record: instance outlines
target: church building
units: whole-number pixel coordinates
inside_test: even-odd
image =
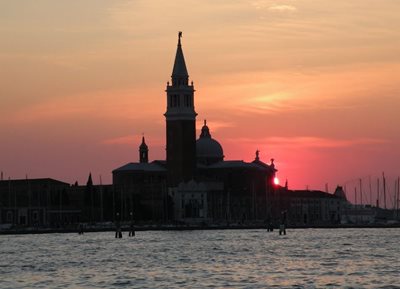
[[[129,214],[133,211],[136,220],[170,221],[216,223],[221,221],[234,222],[242,222],[258,220],[264,220],[272,218],[271,201],[275,188],[274,181],[276,169],[272,158],[270,164],[262,163],[257,150],[255,160],[249,163],[242,160],[225,160],[221,144],[213,138],[209,126],[205,120],[198,139],[196,139],[196,118],[194,88],[193,82],[190,82],[182,47],[181,40],[182,33],[179,32],[177,48],[170,82],[166,85],[166,104],[167,108],[164,114],[166,122],[166,160],[157,160],[149,161],[149,148],[144,136],[139,147],[139,162],[131,162],[113,170],[113,181],[116,207],[122,218],[128,219]]]

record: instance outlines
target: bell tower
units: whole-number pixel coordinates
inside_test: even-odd
[[[182,181],[187,181],[193,178],[196,165],[196,118],[197,114],[194,109],[194,92],[193,81],[189,86],[189,78],[182,49],[181,42],[182,32],[178,33],[178,42],[174,65],[171,77],[171,85],[168,81],[166,89],[167,99],[167,110],[164,115],[166,118],[166,135],[167,147],[166,145],[167,157],[168,179],[169,186],[175,186]]]
[[[145,143],[145,139],[143,135],[142,138],[142,142],[140,146],[139,147],[139,157],[140,163],[148,163],[148,152],[149,150],[147,144]]]

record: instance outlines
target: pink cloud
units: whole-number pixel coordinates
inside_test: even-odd
[[[349,147],[363,145],[368,145],[383,144],[389,142],[385,139],[369,138],[341,139],[323,138],[319,137],[300,136],[302,137],[271,137],[260,139],[243,138],[235,139],[225,139],[230,142],[232,141],[241,143],[254,144],[264,144],[271,147],[282,148],[298,147],[305,148],[334,148]]]
[[[127,135],[129,136],[124,136],[106,139],[101,142],[102,144],[109,145],[132,145],[138,142],[139,139],[140,141],[141,136],[137,135]]]
[[[142,139],[142,135],[134,134],[132,135],[128,135],[117,137],[105,139],[106,140],[101,141],[101,144],[108,145],[120,145],[139,146],[140,144]],[[155,147],[162,146],[165,142],[163,138],[158,137],[148,136],[145,135],[146,142],[149,147]]]

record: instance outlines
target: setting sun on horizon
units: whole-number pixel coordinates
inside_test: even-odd
[[[281,186],[287,182],[290,188],[303,189],[307,188],[333,191],[337,185],[357,186],[359,178],[374,181],[385,172],[389,183],[400,175],[400,55],[400,19],[398,15],[400,1],[387,0],[321,1],[302,0],[178,1],[120,1],[92,0],[80,2],[42,0],[38,1],[5,1],[0,4],[0,34],[2,41],[0,49],[0,168],[5,178],[50,177],[73,183],[84,183],[91,171],[95,183],[112,183],[111,171],[124,163],[138,160],[141,140],[145,134],[150,160],[165,159],[165,137],[166,86],[171,76],[179,31],[183,31],[182,44],[190,80],[194,82],[197,138],[205,119],[212,135],[223,146],[225,159],[253,161],[257,150],[262,161],[269,164],[274,158]]]

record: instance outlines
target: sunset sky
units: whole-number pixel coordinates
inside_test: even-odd
[[[82,1],[52,0],[8,1],[0,2],[0,170],[4,172],[4,178],[50,177],[69,182],[85,182],[90,171],[98,184],[100,174],[104,183],[111,183],[111,171],[127,162],[138,161],[138,148],[143,132],[150,149],[150,159],[165,159],[165,138],[166,82],[170,80],[176,48],[178,31],[183,31],[182,43],[190,78],[194,81],[198,131],[206,118],[213,136],[223,145],[225,160],[253,161],[255,151],[259,148],[261,160],[268,162],[274,157],[281,183],[288,179],[290,189],[324,189],[327,182],[331,191],[340,183],[353,190],[358,178],[376,180],[384,171],[388,178],[389,188],[393,191],[395,179],[400,173],[400,0],[340,0],[336,1],[298,0],[246,0],[158,1],[142,0],[132,1],[90,0]]]

